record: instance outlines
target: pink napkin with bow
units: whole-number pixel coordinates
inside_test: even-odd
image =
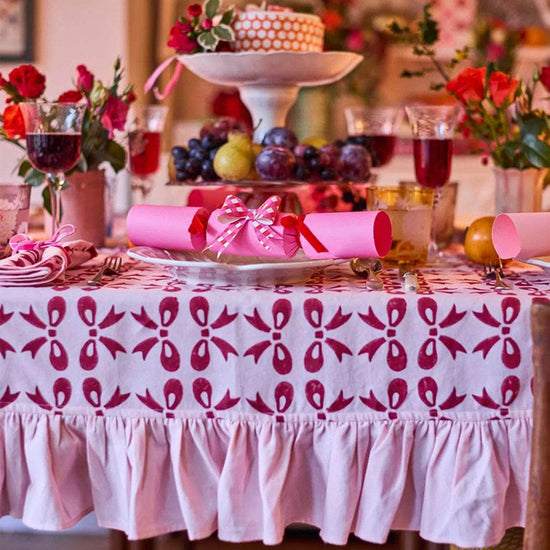
[[[98,254],[94,246],[88,241],[80,240],[65,242],[59,242],[75,232],[75,227],[69,224],[60,227],[49,240],[41,241],[33,241],[25,234],[16,235],[10,239],[10,246],[12,250],[12,255],[0,261],[0,286],[43,286],[57,281],[61,282],[67,269],[76,267],[93,258]]]

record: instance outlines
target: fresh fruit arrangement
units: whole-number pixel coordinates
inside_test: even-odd
[[[184,183],[226,181],[235,182],[258,179],[269,181],[337,182],[342,181],[360,182],[368,180],[370,175],[371,157],[366,146],[354,136],[328,143],[320,138],[309,138],[300,143],[293,131],[283,127],[274,127],[265,134],[261,144],[253,143],[250,131],[234,119],[224,118],[201,127],[199,138],[190,139],[187,146],[176,146],[172,148],[169,164],[170,183]]]

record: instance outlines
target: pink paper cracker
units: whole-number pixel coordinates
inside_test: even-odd
[[[519,260],[523,260],[539,256],[550,255],[550,213],[544,212],[524,213],[501,214],[496,217],[492,229],[493,244],[498,255],[503,259],[512,258]]]

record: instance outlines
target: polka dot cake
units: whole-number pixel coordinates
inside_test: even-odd
[[[282,51],[289,52],[319,52],[323,50],[324,32],[324,26],[318,16],[288,11],[274,11],[255,10],[238,13],[233,23],[236,39],[234,43],[235,51],[276,52]]]

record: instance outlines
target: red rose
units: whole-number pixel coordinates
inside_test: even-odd
[[[203,21],[202,25],[203,29],[208,30],[209,30],[212,28],[213,24],[212,20],[208,18],[207,18]]]
[[[109,131],[109,137],[112,138],[114,130],[123,130],[126,122],[127,113],[129,109],[129,105],[115,96],[110,95],[107,100],[105,109],[101,118],[102,125]]]
[[[123,100],[125,101],[125,103],[129,104],[137,100],[135,93],[131,92],[127,94],[126,95]]]
[[[8,138],[12,139],[25,138],[26,133],[25,130],[25,124],[19,105],[14,104],[6,107],[3,114],[3,128]]]
[[[196,3],[189,6],[188,5],[187,12],[189,16],[189,17],[194,18],[199,17],[202,13],[202,8],[200,4]]]
[[[94,75],[89,71],[85,65],[79,65],[77,68],[78,75],[77,82],[77,87],[86,93],[91,91],[94,81]]]
[[[83,97],[82,93],[78,90],[70,90],[63,93],[59,96],[58,101],[60,103],[76,103],[80,101]]]
[[[14,86],[21,97],[27,99],[35,99],[41,96],[44,91],[46,78],[32,65],[23,65],[12,70],[9,74],[9,82]]]
[[[547,91],[550,92],[550,66],[546,66],[542,68],[540,72],[539,79],[542,84]]]
[[[170,38],[167,43],[168,47],[173,48],[177,51],[185,54],[190,53],[197,49],[198,45],[196,41],[188,36],[187,34],[181,31],[182,24],[178,22],[172,28],[170,32]]]
[[[511,76],[501,72],[495,72],[491,74],[489,81],[489,91],[491,99],[497,108],[500,108],[512,101],[518,85],[518,80],[511,77]]]
[[[2,88],[8,83],[2,75],[0,72],[0,88]]]
[[[344,19],[340,13],[334,10],[326,10],[322,16],[322,20],[324,24],[327,31],[335,31],[341,28],[344,23]]]
[[[486,71],[485,67],[475,69],[467,67],[453,79],[448,82],[446,86],[446,90],[453,94],[464,104],[468,104],[469,101],[474,102],[479,102],[483,99],[484,94]]]

